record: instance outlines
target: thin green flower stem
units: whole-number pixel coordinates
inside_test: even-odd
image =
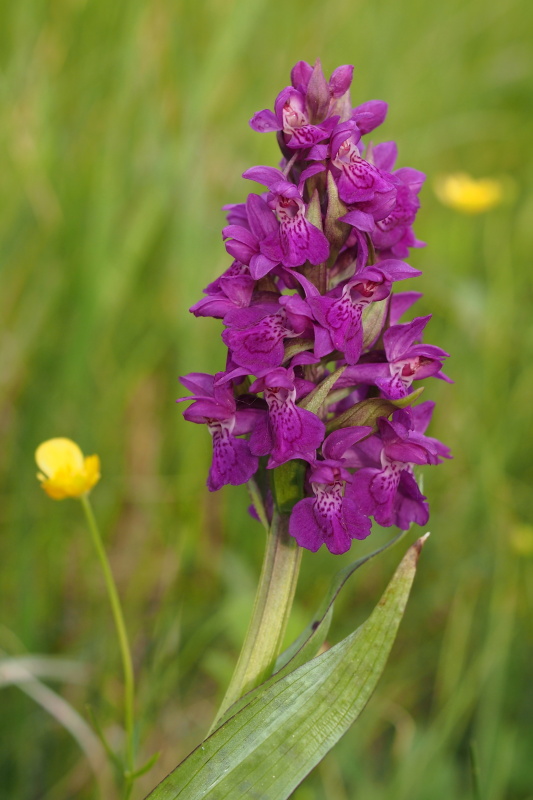
[[[477,753],[477,747],[475,742],[471,741],[469,747],[470,764],[471,770],[472,784],[473,800],[482,800],[482,796],[480,782],[480,774]]]
[[[124,774],[125,781],[124,800],[128,800],[134,781],[133,777],[135,756],[134,749],[134,674],[131,653],[120,600],[114,579],[88,495],[82,495],[80,500],[84,510],[92,537],[103,572],[119,643],[124,675],[124,707],[126,742],[126,758],[127,770]]]
[[[280,514],[275,512],[267,537],[266,550],[250,623],[236,667],[228,688],[211,728],[210,733],[215,729],[219,720],[229,707],[241,697],[264,681],[272,672],[276,659],[280,652],[287,623],[292,606],[300,567],[302,550],[288,532],[289,514]]]

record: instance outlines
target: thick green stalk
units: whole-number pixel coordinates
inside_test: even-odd
[[[124,774],[125,781],[124,794],[124,800],[129,799],[134,780],[133,776],[135,755],[134,750],[134,674],[130,648],[122,610],[118,593],[109,562],[103,544],[94,514],[88,496],[84,494],[80,499],[86,516],[93,541],[103,572],[117,634],[123,667],[124,681],[124,707],[126,742],[126,763],[127,769]]]
[[[289,514],[280,514],[276,512],[268,535],[265,556],[250,623],[235,670],[224,698],[210,731],[215,729],[218,721],[228,708],[243,695],[263,682],[272,672],[276,659],[280,652],[289,615],[291,610],[298,577],[302,550],[288,532]]]

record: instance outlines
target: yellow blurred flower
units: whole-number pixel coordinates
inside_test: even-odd
[[[510,543],[512,548],[516,554],[527,557],[533,556],[533,526],[525,524],[518,524],[511,530]]]
[[[96,455],[85,457],[76,443],[66,438],[55,438],[46,441],[37,448],[35,458],[40,471],[37,475],[42,487],[49,497],[60,500],[69,497],[78,498],[87,493],[100,480],[100,458]]]
[[[494,178],[475,179],[466,173],[454,173],[437,179],[434,187],[436,195],[443,204],[463,213],[470,214],[482,213],[493,208],[502,202],[504,194],[503,182]]]

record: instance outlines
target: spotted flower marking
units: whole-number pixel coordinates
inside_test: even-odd
[[[250,453],[249,443],[232,435],[235,425],[235,416],[225,420],[217,420],[206,418],[207,427],[212,437],[213,451],[213,459],[208,478],[207,484],[209,491],[215,491],[228,484],[239,485],[247,482],[257,469],[257,458]]]
[[[243,329],[228,328],[222,335],[224,342],[231,348],[233,360],[238,365],[249,369],[252,373],[258,369],[271,368],[278,366],[282,363],[284,355],[284,347],[283,342],[286,337],[293,337],[299,335],[285,326],[285,313],[281,310],[277,313],[267,315],[250,326]]]
[[[203,373],[191,373],[181,378],[183,385],[192,392],[191,396],[178,399],[180,401],[193,400],[192,404],[184,413],[185,419],[198,424],[206,424],[212,438],[213,450],[213,458],[208,477],[207,486],[210,491],[215,491],[228,484],[239,485],[248,481],[258,468],[258,458],[251,454],[248,441],[236,437],[250,432],[254,425],[257,412],[238,407],[230,384],[217,382],[224,374],[211,375]]]
[[[420,370],[433,364],[433,360],[422,356],[416,356],[412,358],[400,360],[389,364],[391,379],[387,383],[387,388],[390,396],[395,399],[407,396],[410,388]]]
[[[307,261],[316,266],[326,260],[329,254],[329,242],[325,235],[306,218],[306,205],[302,197],[303,185],[306,176],[322,171],[324,167],[315,165],[305,170],[298,186],[286,180],[284,175],[278,170],[266,167],[256,167],[246,171],[243,177],[265,184],[269,189],[269,205],[275,210],[279,223],[279,231],[270,235],[261,244],[261,252],[270,259],[280,262],[286,267],[292,268],[303,265]]]
[[[275,466],[293,458],[299,458],[310,461],[315,457],[316,449],[323,441],[325,430],[324,423],[313,413],[296,405],[296,390],[293,371],[280,368],[269,373],[254,383],[250,389],[257,391],[263,390],[265,400],[268,407],[268,415],[258,421],[250,440],[251,451],[258,456],[270,454],[269,467]]]
[[[311,485],[315,498],[305,498],[296,504],[291,515],[289,531],[301,546],[315,552],[324,544],[331,553],[340,554],[348,551],[353,539],[364,539],[369,535],[371,528],[370,520],[358,507],[352,498],[345,496],[346,476],[338,467],[319,466],[321,474],[315,477],[330,477],[329,483],[314,482],[311,475]]]

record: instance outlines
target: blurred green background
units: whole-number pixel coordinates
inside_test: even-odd
[[[186,310],[229,261],[221,242],[222,204],[243,201],[249,188],[240,175],[248,166],[278,162],[275,137],[254,133],[246,124],[254,111],[271,106],[296,60],[321,58],[328,75],[338,64],[354,63],[353,103],[379,97],[390,102],[390,116],[374,140],[397,139],[401,166],[411,165],[429,174],[416,231],[430,245],[409,260],[425,272],[415,286],[425,294],[416,311],[434,314],[427,338],[453,354],[448,367],[454,386],[428,381],[425,397],[438,402],[431,432],[451,446],[455,459],[423,477],[432,508],[431,535],[392,657],[377,692],[359,722],[295,793],[296,800],[449,800],[529,800],[533,799],[532,660],[533,553],[532,486],[533,375],[532,274],[533,231],[531,78],[533,71],[533,12],[526,0],[420,2],[215,0],[193,3],[164,0],[22,0],[3,5],[0,29],[1,255],[0,338],[0,507],[1,795],[18,800],[60,800],[95,797],[94,778],[79,745],[37,698],[8,683],[29,656],[46,655],[76,662],[48,668],[49,709],[64,717],[59,694],[85,718],[88,703],[112,742],[120,743],[121,672],[104,587],[78,503],[49,501],[35,481],[34,449],[47,437],[68,436],[102,459],[104,477],[92,496],[124,601],[138,675],[139,738],[143,757],[162,750],[160,762],[135,790],[139,799],[203,737],[232,670],[247,622],[263,552],[263,530],[246,515],[247,497],[243,486],[208,495],[204,485],[211,453],[205,429],[184,423],[174,400],[183,393],[177,377],[191,370],[213,372],[224,364],[219,321],[194,319]],[[459,170],[506,179],[506,202],[486,215],[466,216],[440,205],[432,189],[437,176]],[[404,543],[358,573],[339,600],[330,640],[336,641],[362,621],[381,593],[404,548]],[[290,635],[299,633],[335,571],[388,536],[378,531],[344,557],[305,553]],[[471,749],[479,767],[480,793],[472,791]]]

